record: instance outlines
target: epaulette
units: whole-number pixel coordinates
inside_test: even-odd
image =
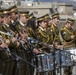
[[[49,36],[45,36],[40,29],[39,31],[43,37],[47,37]]]
[[[47,41],[45,42],[46,44],[49,40],[50,39],[48,35],[46,36],[43,34],[41,30],[39,30],[39,33],[45,38],[47,38]]]
[[[62,27],[61,30],[64,30],[64,27]]]
[[[0,31],[0,33],[8,36],[13,36],[11,34],[3,32],[4,31]]]
[[[72,35],[73,33],[69,31],[66,27],[62,27],[61,30],[65,30],[67,32]],[[73,42],[73,40],[72,40],[69,42],[67,42],[67,41],[63,39],[63,40],[69,44]]]
[[[3,28],[7,31],[8,31],[7,27],[4,25],[3,24]]]
[[[62,29],[64,30],[70,34],[74,34],[70,31],[65,27]]]
[[[56,32],[55,31],[54,26],[52,24],[51,28],[56,36],[57,36]]]

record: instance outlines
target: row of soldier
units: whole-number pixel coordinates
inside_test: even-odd
[[[32,14],[29,15],[29,13],[27,10],[26,12],[22,11],[18,11],[18,8],[15,6],[13,6],[8,9],[1,9],[0,12],[0,73],[2,73],[4,75],[31,75],[31,74],[33,75],[34,73],[33,67],[25,62],[21,60],[17,60],[15,55],[17,55],[21,57],[21,58],[30,62],[30,64],[34,55],[35,54],[39,54],[43,52],[49,53],[54,51],[53,50],[48,48],[49,47],[52,48],[50,47],[55,47],[56,50],[63,48],[65,50],[72,48],[75,48],[76,46],[75,39],[76,41],[76,35],[73,28],[74,22],[75,20],[69,18],[65,23],[64,27],[63,27],[59,30],[57,26],[59,22],[60,18],[59,14],[58,13],[54,13],[51,17],[53,18],[50,18],[48,14],[45,15],[38,18],[37,18]],[[29,37],[31,37],[43,43],[44,45],[40,44],[37,44],[31,45],[27,39]],[[64,75],[71,75],[72,73],[73,66],[70,66],[64,69]],[[10,52],[14,54],[13,57],[10,53]],[[45,44],[49,46],[47,47],[46,48]],[[50,72],[49,75],[52,75]],[[26,49],[23,48],[25,47]]]

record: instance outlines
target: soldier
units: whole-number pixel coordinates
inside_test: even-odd
[[[23,44],[25,43],[25,39],[28,35],[27,36],[27,31],[25,27],[26,27],[27,18],[26,18],[28,11],[27,12],[25,11],[20,11],[19,14],[19,19],[16,23],[15,26],[16,30],[16,34],[18,34],[18,36],[16,36],[22,40],[19,40],[19,42],[23,41],[22,45]],[[28,70],[27,69],[27,63],[23,62],[25,61],[20,60],[19,63],[19,75],[28,75],[26,74]],[[21,57],[26,60],[26,53],[25,55],[26,52],[22,46],[21,44],[17,49],[17,55]]]
[[[11,21],[10,25],[11,31],[12,29],[14,33],[16,31],[14,27],[16,24],[15,24],[17,21],[19,17],[18,10],[17,6],[15,5],[9,8],[11,16]]]
[[[47,23],[47,33],[50,37],[49,43],[52,47],[53,38],[53,34],[51,28],[50,30],[51,23],[51,19],[49,15],[50,14],[45,14],[47,15],[44,15],[45,20]]]
[[[9,8],[11,13],[11,22],[14,23],[16,22],[19,17],[18,9],[16,5],[13,6]]]
[[[13,44],[14,45],[14,43],[18,40],[15,38],[12,37],[13,36],[13,34],[12,35],[10,31],[9,25],[11,21],[11,16],[10,16],[10,12],[9,9],[5,9],[3,10],[3,24],[1,25],[1,29],[0,29],[1,31],[0,31],[1,33],[0,33],[2,37],[5,44],[6,44],[7,47],[6,48],[9,46],[11,46]],[[3,56],[5,58],[4,60],[4,66],[3,67],[4,69],[3,69],[3,75],[12,75],[13,74],[13,59],[12,59],[12,56],[9,55],[9,52],[8,55],[6,53],[3,54],[7,55],[8,58],[5,58],[6,56]],[[6,49],[6,50],[8,50]],[[8,60],[9,59],[9,60]],[[11,61],[11,62],[10,62]],[[11,65],[12,64],[12,65]]]
[[[6,46],[6,45],[2,43],[1,38],[2,36],[0,34],[0,55],[2,52],[3,48],[7,47]],[[3,9],[1,9],[0,12],[0,29],[3,22]],[[3,68],[3,64],[1,56],[0,57],[0,72],[2,75]]]
[[[15,26],[16,34],[23,39],[25,39],[26,35],[27,37],[27,32],[26,25],[28,20],[28,16],[29,12],[27,11],[20,11],[19,18],[20,19],[16,22]]]
[[[11,33],[14,32],[14,36],[15,38],[17,34],[16,33],[15,26],[18,19],[18,15],[19,17],[18,13],[18,9],[16,5],[13,6],[9,8],[11,19],[10,25],[9,25],[11,32],[10,30]],[[9,47],[11,52],[15,54],[16,56],[17,54],[17,47],[20,45],[18,41]],[[13,71],[13,75],[16,75],[18,72],[18,66],[17,66],[18,64],[18,60],[16,60],[17,56],[14,60],[14,66]]]
[[[44,43],[48,43],[49,41],[49,35],[47,35],[46,28],[47,28],[47,24],[44,18],[44,16],[37,18],[38,28],[37,30],[38,40]]]
[[[1,9],[0,12],[0,26],[3,22],[3,9]]]
[[[44,44],[48,45],[49,46],[45,46],[41,44],[39,44],[39,47],[44,51],[42,52],[50,53],[51,51],[51,46],[50,48],[51,42],[51,38],[52,40],[51,35],[52,35],[48,28],[48,25],[45,19],[45,16],[43,16],[38,18],[37,19],[38,26],[37,33],[37,39]],[[48,73],[50,74],[48,75],[52,75],[52,71]],[[44,75],[44,73],[39,73],[42,75]],[[43,61],[43,63],[44,63],[44,62]]]
[[[36,18],[33,13],[31,13],[28,18],[28,21],[26,26],[28,33],[28,35],[30,38],[37,39],[36,32],[37,27],[36,26]],[[35,56],[36,55],[32,52],[30,52],[27,54],[31,56],[28,57],[28,61],[32,63],[33,63],[33,59]],[[34,68],[33,67],[29,65],[30,74],[34,75],[32,74],[34,74]],[[29,49],[32,50],[32,48]],[[34,46],[35,46],[35,45],[34,44]]]
[[[36,22],[36,18],[32,12],[29,16],[27,24],[28,35],[29,37],[33,37],[33,38],[37,39],[36,34],[36,28],[37,30]]]
[[[26,37],[30,36],[28,34],[30,34],[27,28],[26,23],[27,23],[28,19],[27,17],[28,17],[28,11],[25,11],[25,12],[24,11],[20,11],[20,18],[19,18],[19,21],[16,22],[16,27],[21,35],[21,38],[25,43]],[[31,63],[31,59],[32,59],[32,51],[34,51],[34,52],[37,51],[36,49],[31,49],[31,48],[29,48],[30,49],[30,52],[28,53],[24,51],[22,48],[19,47],[17,52],[18,52],[18,55],[26,60],[27,59]],[[20,66],[21,68],[20,68],[20,71],[21,73],[20,74],[22,74],[22,72],[24,71],[24,75],[25,75],[26,69],[28,71],[27,68],[26,68],[27,66],[25,65],[25,63],[22,62],[22,60],[20,64],[22,65]],[[33,68],[31,69],[31,66],[29,66],[30,68],[29,68],[29,72],[32,75],[33,74],[33,71],[32,72]],[[27,43],[29,45],[28,42]],[[29,56],[29,55],[31,55]],[[27,45],[26,45],[27,46]],[[27,47],[28,48],[28,47]],[[24,57],[25,56],[25,57]],[[27,63],[26,64],[27,64]],[[26,75],[27,75],[27,74]]]
[[[68,18],[64,27],[61,28],[61,33],[63,40],[63,48],[64,50],[68,50],[75,47],[75,43],[76,37],[73,33],[74,31],[73,27],[74,23],[74,19],[72,19]],[[64,70],[64,75],[72,75],[72,72],[73,66],[68,66],[70,67],[65,67]]]
[[[46,14],[45,16],[44,14],[45,21],[47,22],[48,26],[49,27],[51,23],[51,19],[49,15],[50,14]]]
[[[54,13],[54,14],[53,13],[51,17],[52,19],[51,19],[50,30],[53,35],[52,35],[52,39],[51,40],[52,40],[52,45],[53,45],[53,63],[55,64],[53,66],[54,66],[53,74],[55,74],[56,73],[56,68],[57,66],[60,66],[61,69],[61,66],[59,65],[60,62],[59,63],[54,63],[58,61],[57,57],[56,57],[56,53],[58,51],[59,53],[61,52],[59,51],[62,46],[61,46],[60,33],[59,30],[57,26],[59,22],[60,16],[59,16],[59,13]],[[60,56],[57,56],[60,57]],[[61,59],[59,58],[59,59]],[[60,54],[59,55],[60,55]]]
[[[52,37],[53,35],[53,39],[51,40],[53,40],[52,44],[56,47],[57,50],[60,46],[59,46],[61,43],[59,32],[59,30],[57,26],[59,22],[60,16],[59,18],[59,13],[55,13],[51,16],[52,18],[50,28],[50,29],[53,34]]]

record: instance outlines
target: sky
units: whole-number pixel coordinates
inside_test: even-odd
[[[76,0],[33,0],[36,1],[48,2],[55,2],[53,1],[62,2],[67,2],[72,1],[76,1]],[[1,1],[9,1],[7,0],[0,0]],[[22,1],[20,0],[19,0],[17,1]],[[24,1],[26,0],[22,0]],[[16,0],[14,0],[14,1],[15,1]]]
[[[51,2],[49,1],[54,2],[54,1],[61,2],[67,2],[72,1],[76,1],[76,0],[38,0],[40,1],[47,2]]]

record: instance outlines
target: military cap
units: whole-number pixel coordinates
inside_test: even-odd
[[[3,15],[10,14],[10,9],[8,8],[9,9],[4,9],[3,11]]]
[[[52,19],[57,18],[59,19],[60,17],[59,18],[59,13],[57,12],[53,14],[52,13],[52,17],[51,15]]]
[[[47,14],[43,16],[45,17],[43,18],[47,19],[51,19],[49,15],[50,14]]]
[[[74,21],[76,20],[69,18],[67,19],[67,23],[74,24]]]
[[[29,15],[29,11],[19,11],[19,14],[23,16],[28,16]]]
[[[37,17],[37,21],[44,21],[46,19],[44,18],[46,17],[42,16],[38,18]]]
[[[18,12],[18,9],[16,5],[13,6],[9,8],[10,10],[10,12]]]
[[[0,9],[0,16],[3,15],[3,9]]]
[[[29,20],[30,19],[34,17],[34,14],[32,12],[29,16]]]

